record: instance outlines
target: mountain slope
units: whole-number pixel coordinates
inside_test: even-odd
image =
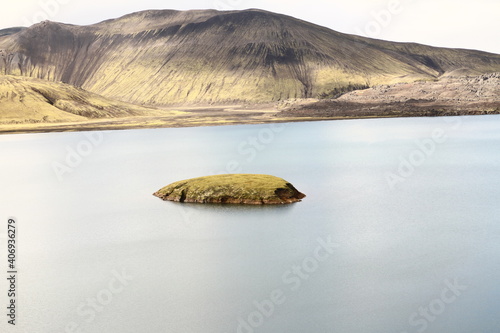
[[[23,30],[0,37],[0,71],[5,74],[20,75],[64,82],[110,98],[139,104],[162,105],[193,103],[267,102],[298,97],[315,97],[351,83],[374,85],[436,78],[459,69],[480,73],[500,71],[500,55],[476,51],[437,48],[416,44],[394,43],[343,34],[310,23],[286,16],[258,10],[220,12],[212,10],[182,12],[165,10],[140,12],[89,26],[73,26],[46,21]]]
[[[0,75],[0,123],[7,123],[71,122],[83,121],[88,119],[107,118],[116,118],[130,116],[155,114],[156,110],[111,100],[103,97],[66,84],[58,83],[32,78]]]

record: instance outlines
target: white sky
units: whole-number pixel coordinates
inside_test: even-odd
[[[176,0],[23,0],[3,2],[0,14],[0,29],[15,26],[25,26],[47,19],[60,22],[83,25],[95,23],[106,19],[118,17],[133,12],[148,9],[204,9],[211,8],[223,10],[257,8],[285,14],[309,21],[338,31],[393,41],[415,42],[437,46],[476,49],[500,54],[500,0],[310,0]]]

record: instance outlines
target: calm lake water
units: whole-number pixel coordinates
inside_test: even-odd
[[[16,328],[7,324],[6,310],[2,311],[0,331],[38,333],[75,332],[275,333],[284,332],[380,333],[425,332],[481,333],[500,332],[500,116],[479,116],[455,118],[386,119],[220,127],[0,136],[0,174],[1,232],[0,269],[6,271],[5,231],[8,217],[14,217],[18,227],[18,292]],[[212,173],[268,173],[287,179],[308,196],[301,203],[276,207],[188,205],[162,201],[151,194],[171,182]],[[7,308],[6,278],[0,281],[2,309]]]

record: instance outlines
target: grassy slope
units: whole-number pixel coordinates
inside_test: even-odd
[[[295,202],[304,196],[297,192],[293,186],[286,181],[277,177],[266,175],[238,174],[231,174],[229,175],[222,175],[202,177],[175,182],[159,190],[155,195],[165,200],[185,202],[198,202],[203,203],[207,202],[218,203],[239,203],[256,204],[269,203],[274,204]]]
[[[78,122],[90,119],[113,118],[142,115],[153,115],[159,113],[159,111],[112,100],[74,87],[66,84],[58,83],[32,78],[0,75],[0,122],[5,123],[56,122]]]

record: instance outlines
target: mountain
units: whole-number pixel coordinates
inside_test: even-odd
[[[30,123],[53,122],[78,122],[90,119],[109,118],[116,118],[130,116],[162,114],[159,111],[109,99],[74,87],[70,85],[32,78],[4,75],[0,75],[0,123]]]
[[[154,10],[135,13],[89,26],[77,26],[46,21],[24,29],[18,28],[0,32],[0,73],[31,77],[70,84],[112,99],[143,105],[158,106],[185,104],[215,104],[249,102],[254,103],[278,101],[290,98],[317,97],[352,86],[369,86],[419,80],[432,80],[459,70],[479,74],[500,71],[500,55],[470,50],[438,48],[411,43],[395,43],[344,34],[291,17],[255,9],[241,11],[194,10],[190,11]]]

